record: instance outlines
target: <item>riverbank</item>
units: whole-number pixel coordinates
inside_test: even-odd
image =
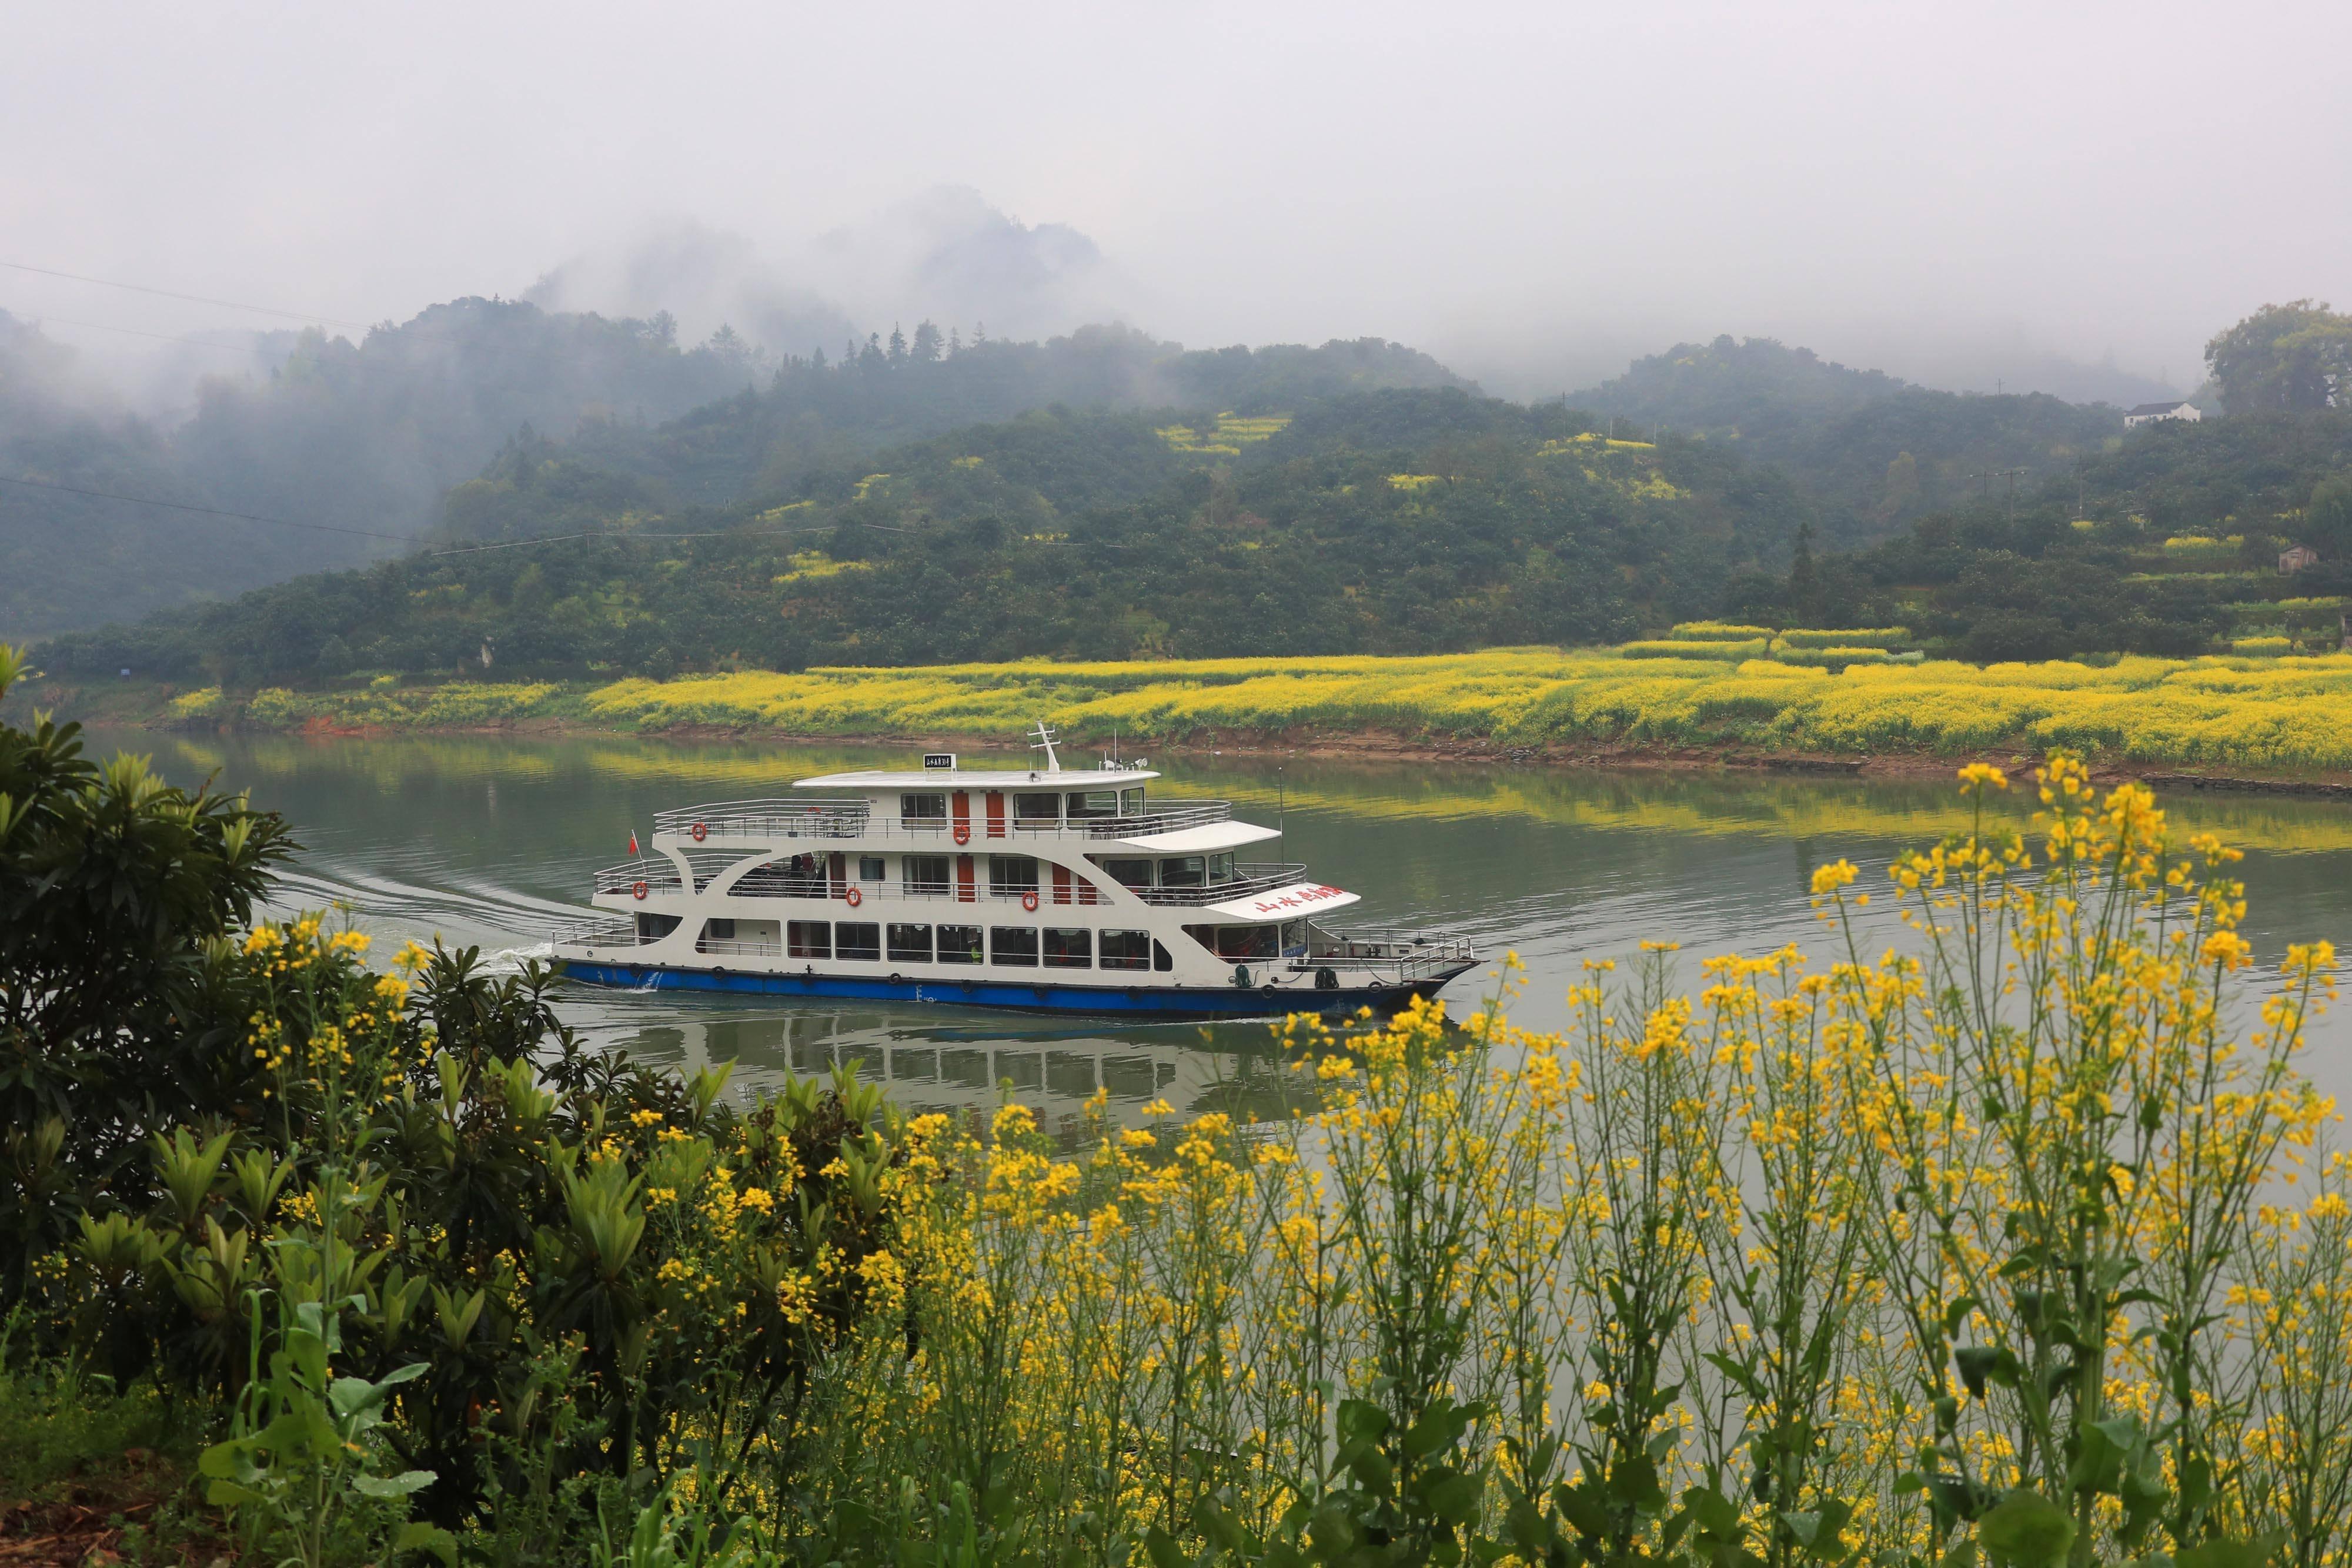
[[[2061,744],[2081,749],[2105,773],[2152,777],[2169,785],[2352,795],[2352,656],[2122,658],[2099,664],[1857,665],[1836,673],[1761,660],[1627,658],[1616,652],[1521,648],[1431,657],[1008,664],[740,673],[605,683],[414,682],[389,676],[313,690],[187,691],[133,682],[35,686],[17,700],[89,720],[173,728],[361,735],[424,731],[615,732],[801,741],[867,741],[970,749],[1007,745],[1042,717],[1077,748],[1201,753],[1276,751],[1319,756],[1643,768],[1739,768],[1894,777],[1942,773],[1962,760],[2024,761]]]

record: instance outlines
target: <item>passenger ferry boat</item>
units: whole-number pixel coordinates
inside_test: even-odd
[[[1358,895],[1310,879],[1303,865],[1241,862],[1238,852],[1279,837],[1276,830],[1234,820],[1227,801],[1149,800],[1149,768],[1108,760],[1097,769],[1063,769],[1049,729],[1038,727],[1042,768],[963,768],[952,753],[925,756],[920,770],[846,772],[799,779],[794,799],[719,802],[657,815],[649,853],[596,873],[593,902],[608,917],[554,934],[553,955],[567,974],[593,983],[795,996],[915,1000],[1054,1011],[1224,1017],[1374,1009],[1385,1014],[1437,989],[1476,962],[1467,939],[1437,935],[1329,929],[1321,918],[1359,902]]]

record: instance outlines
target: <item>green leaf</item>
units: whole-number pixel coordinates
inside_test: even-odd
[[[1434,1516],[1449,1525],[1459,1526],[1468,1523],[1477,1513],[1484,1489],[1478,1477],[1451,1469],[1433,1474],[1424,1480],[1421,1489],[1425,1503]]]
[[[2216,1538],[2179,1551],[2174,1558],[2178,1568],[2264,1568],[2284,1541],[2284,1532],[2275,1531],[2247,1542]]]
[[[1969,1346],[1954,1350],[1953,1358],[1961,1379],[1973,1397],[1984,1399],[1988,1382],[2014,1388],[2016,1377],[2016,1362],[2009,1351],[1990,1347]]]
[[[1387,1412],[1370,1401],[1349,1399],[1339,1402],[1335,1412],[1335,1434],[1341,1446],[1357,1441],[1376,1441],[1386,1435],[1391,1424]]]
[[[457,1541],[448,1530],[424,1521],[413,1521],[404,1525],[394,1537],[394,1552],[402,1552],[420,1550],[429,1552],[450,1568],[456,1568],[457,1554]]]
[[[380,1499],[406,1497],[432,1484],[436,1478],[435,1470],[409,1470],[389,1478],[361,1475],[353,1477],[352,1483],[355,1490],[365,1496]]]
[[[383,1397],[379,1385],[362,1378],[349,1375],[334,1378],[329,1388],[329,1400],[337,1416],[346,1417],[377,1404]]]
[[[235,1438],[207,1447],[200,1456],[198,1469],[201,1475],[209,1478],[227,1479],[236,1476],[242,1468],[242,1462],[252,1445],[251,1438]]]
[[[1978,1521],[1977,1539],[1999,1568],[2056,1568],[2064,1562],[2077,1531],[2072,1515],[2047,1499],[2030,1491],[2013,1490]],[[2218,1563],[2211,1568],[2231,1568]]]

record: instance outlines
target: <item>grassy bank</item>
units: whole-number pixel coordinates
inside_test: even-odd
[[[961,736],[1003,741],[1044,717],[1077,741],[1332,737],[1373,734],[1423,742],[1484,742],[1521,747],[1738,746],[1789,753],[1952,756],[2066,745],[2109,761],[2285,770],[2352,769],[2352,656],[2122,658],[2097,664],[1858,664],[1835,671],[1762,659],[1629,656],[1623,651],[1513,648],[1462,655],[945,665],[897,669],[820,668],[795,674],[752,672],[601,685],[377,682],[331,690],[267,689],[242,697],[213,688],[172,694],[58,690],[37,698],[74,713],[141,706],[142,721],[269,729],[464,728],[535,722],[635,731],[725,728],[809,736]]]

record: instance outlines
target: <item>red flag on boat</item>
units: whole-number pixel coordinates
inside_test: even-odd
[[[628,852],[634,856],[641,852],[636,836],[632,829],[630,835],[628,848]]]

